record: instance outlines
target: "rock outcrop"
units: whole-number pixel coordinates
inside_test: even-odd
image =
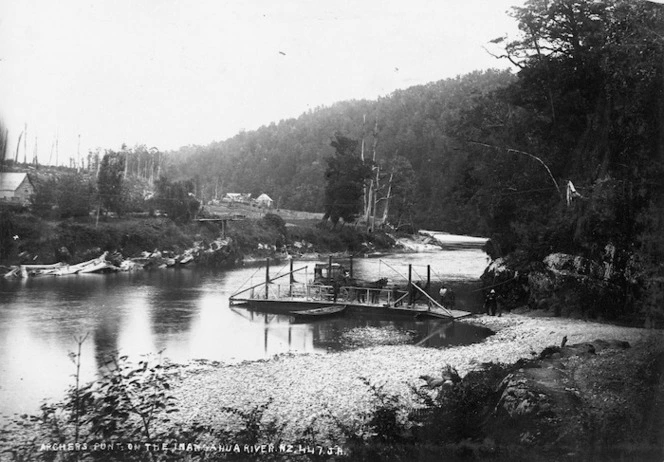
[[[619,311],[620,290],[621,281],[634,283],[633,278],[627,276],[635,272],[634,265],[617,265],[617,259],[613,246],[607,245],[600,262],[577,255],[557,253],[549,254],[540,262],[528,262],[526,255],[511,255],[507,257],[495,259],[487,268],[482,277],[485,288],[495,288],[507,309],[523,306],[527,306],[531,309],[545,310],[556,316],[584,315],[589,314],[595,317],[609,316]],[[624,267],[620,272],[616,266]]]
[[[581,424],[577,410],[582,396],[575,374],[574,363],[593,356],[600,350],[630,348],[627,342],[597,340],[591,343],[547,347],[542,351],[537,359],[524,363],[522,368],[508,375],[501,383],[496,391],[498,398],[497,403],[489,419],[495,438],[519,441],[524,444],[534,445],[556,441],[569,447],[576,445],[575,436]]]

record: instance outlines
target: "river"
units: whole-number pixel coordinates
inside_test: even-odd
[[[84,381],[93,380],[104,357],[115,351],[134,358],[161,351],[164,357],[174,362],[183,363],[196,359],[225,362],[264,359],[280,353],[302,353],[335,351],[363,346],[353,342],[351,334],[363,329],[391,333],[403,333],[408,342],[436,348],[479,341],[491,332],[461,323],[451,324],[440,320],[381,319],[345,316],[307,323],[296,322],[287,316],[265,315],[229,306],[228,297],[240,288],[261,282],[265,276],[265,266],[256,264],[225,271],[193,268],[169,269],[108,274],[90,274],[59,277],[38,277],[20,280],[0,280],[0,414],[34,413],[44,400],[60,399],[74,380],[75,365],[68,354],[77,350],[77,340],[87,336],[81,347],[81,376]],[[481,299],[477,281],[488,262],[488,256],[473,242],[456,242],[442,251],[399,254],[353,260],[355,275],[369,279],[388,277],[392,283],[403,281],[411,263],[413,278],[425,279],[430,264],[432,282],[444,281],[457,291],[457,309],[479,312]],[[294,268],[308,266],[308,276],[313,277],[313,261],[297,261]],[[287,264],[272,263],[271,275],[289,270]]]

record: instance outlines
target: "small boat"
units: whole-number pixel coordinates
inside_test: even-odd
[[[346,305],[332,305],[328,306],[321,306],[321,307],[304,310],[290,311],[290,314],[299,317],[316,317],[327,316],[343,312],[346,308]]]

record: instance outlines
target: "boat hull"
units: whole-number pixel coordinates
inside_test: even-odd
[[[346,308],[346,305],[333,305],[329,306],[321,306],[308,310],[300,310],[290,311],[290,313],[299,317],[315,319],[316,318],[332,316],[337,314],[341,314]]]
[[[233,305],[250,309],[256,311],[274,314],[294,315],[324,306],[333,306],[339,303],[319,301],[291,301],[261,300],[254,299],[250,300],[234,300]],[[424,305],[409,306],[397,307],[365,304],[345,304],[346,308],[344,312],[348,314],[377,315],[388,317],[444,317],[451,318],[429,309]]]

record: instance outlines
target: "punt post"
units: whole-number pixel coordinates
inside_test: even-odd
[[[270,263],[269,256],[266,260],[266,272],[265,291],[265,299],[268,299],[268,290],[270,279],[269,275]]]

